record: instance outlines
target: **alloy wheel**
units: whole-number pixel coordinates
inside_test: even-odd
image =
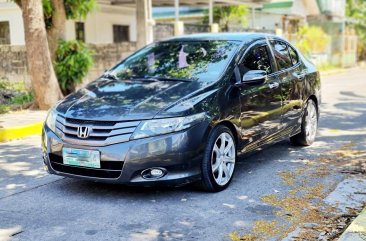
[[[235,165],[236,154],[236,150],[234,141],[231,135],[225,132],[218,136],[216,140],[212,150],[211,159],[212,173],[216,183],[221,186],[223,186],[229,182],[233,174]]]
[[[317,110],[315,105],[313,102],[309,102],[309,105],[307,106],[306,121],[305,131],[306,137],[311,142],[315,140],[316,133],[317,131],[318,119]]]

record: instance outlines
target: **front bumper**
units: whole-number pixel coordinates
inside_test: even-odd
[[[184,131],[176,133],[153,137],[136,140],[99,147],[72,145],[65,142],[55,134],[45,125],[43,129],[42,140],[42,146],[44,163],[47,167],[49,173],[64,176],[108,183],[135,184],[149,186],[158,184],[175,185],[180,185],[198,180],[200,179],[201,175],[200,165],[208,134],[209,124],[204,122]],[[69,147],[81,149],[98,150],[101,155],[101,169],[63,165],[62,152],[62,147]],[[163,177],[155,179],[145,179],[140,174],[145,170],[154,167],[166,170],[166,173]]]

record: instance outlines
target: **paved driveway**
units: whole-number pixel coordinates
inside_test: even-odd
[[[316,173],[307,185],[321,184],[324,196],[336,187],[347,175],[341,173],[344,163],[337,164],[330,161],[323,162],[324,155],[331,153],[346,149],[365,150],[366,144],[366,70],[353,69],[345,73],[323,77],[323,100],[319,136],[313,147],[301,148],[292,146],[288,141],[284,141],[248,157],[242,157],[230,187],[225,191],[218,193],[204,193],[191,186],[179,188],[134,188],[117,185],[109,185],[51,176],[43,171],[41,165],[40,139],[36,137],[0,144],[0,240],[12,235],[15,240],[198,240],[227,240],[230,232],[250,233],[257,220],[267,221],[280,219],[274,212],[279,208],[264,202],[263,197],[274,195],[285,196],[293,186],[293,172],[300,177],[296,182],[306,178],[307,173]],[[319,170],[324,170],[322,176]]]

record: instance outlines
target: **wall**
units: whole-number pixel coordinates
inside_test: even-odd
[[[22,81],[29,82],[29,77],[27,71],[26,55],[25,46],[20,45],[16,46],[6,45],[0,45],[0,79],[3,79],[11,81]]]
[[[132,42],[133,43],[127,42],[126,43],[114,44],[89,44],[95,53],[94,58],[94,64],[91,70],[86,77],[84,81],[86,83],[92,81],[100,75],[107,69],[112,67],[120,61],[125,58],[136,50],[136,43]],[[4,79],[13,82],[21,81],[25,81],[27,85],[30,85],[30,78],[27,71],[26,53],[25,46],[0,45],[0,56],[3,56],[0,59],[0,79]]]
[[[174,24],[168,23],[158,23],[154,26],[153,27],[153,35],[154,41],[162,40],[170,37],[174,36]]]
[[[24,28],[23,24],[22,13],[19,7],[14,3],[9,2],[5,0],[0,0],[0,21],[8,21],[10,26],[10,43],[13,45],[23,45],[25,44],[24,37]]]
[[[174,36],[174,23],[158,23],[153,27],[153,31],[154,41],[156,41],[163,40]],[[186,23],[184,23],[184,34],[205,33],[210,32],[210,28],[209,25]]]
[[[113,5],[114,6],[98,4],[98,9],[94,12],[90,13],[85,20],[81,19],[77,21],[85,23],[85,39],[87,43],[102,44],[113,43],[113,24],[124,25],[128,25],[130,30],[130,41],[135,42],[137,38],[136,25],[136,13],[135,8],[122,7]],[[75,39],[75,25],[73,20],[68,20],[66,24],[66,39],[70,40]]]

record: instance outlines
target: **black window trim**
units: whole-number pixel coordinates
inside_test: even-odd
[[[272,51],[265,38],[261,38],[263,39],[258,39],[256,40],[247,47],[244,52],[241,56],[236,66],[239,68],[239,65],[243,63],[244,59],[249,52],[250,51],[254,48],[256,47],[260,47],[265,46],[267,49],[270,62],[272,70],[272,73],[268,74],[269,77],[276,73],[277,69],[277,65],[275,64]],[[241,75],[240,79],[242,77]]]
[[[290,48],[294,51],[297,57],[297,63],[294,65],[292,66],[296,66],[300,61],[299,55],[297,51],[294,47],[289,44],[287,44],[288,51],[292,62],[292,57],[290,53]]]
[[[278,41],[279,42],[283,42],[281,43],[286,44],[287,47],[289,46],[293,48],[298,57],[298,63],[296,65],[292,65],[291,67],[284,69],[279,70],[277,62],[274,57],[272,46],[270,45],[271,52],[274,62],[275,60],[276,69],[275,74],[280,74],[286,71],[288,71],[296,68],[300,66],[301,62],[300,56],[299,56],[298,52],[295,47],[286,41],[282,39],[278,38],[277,38],[271,37],[273,38],[267,38],[268,42],[272,40]],[[289,55],[291,55],[290,54],[287,48],[287,50]],[[290,57],[291,59],[291,56]]]

